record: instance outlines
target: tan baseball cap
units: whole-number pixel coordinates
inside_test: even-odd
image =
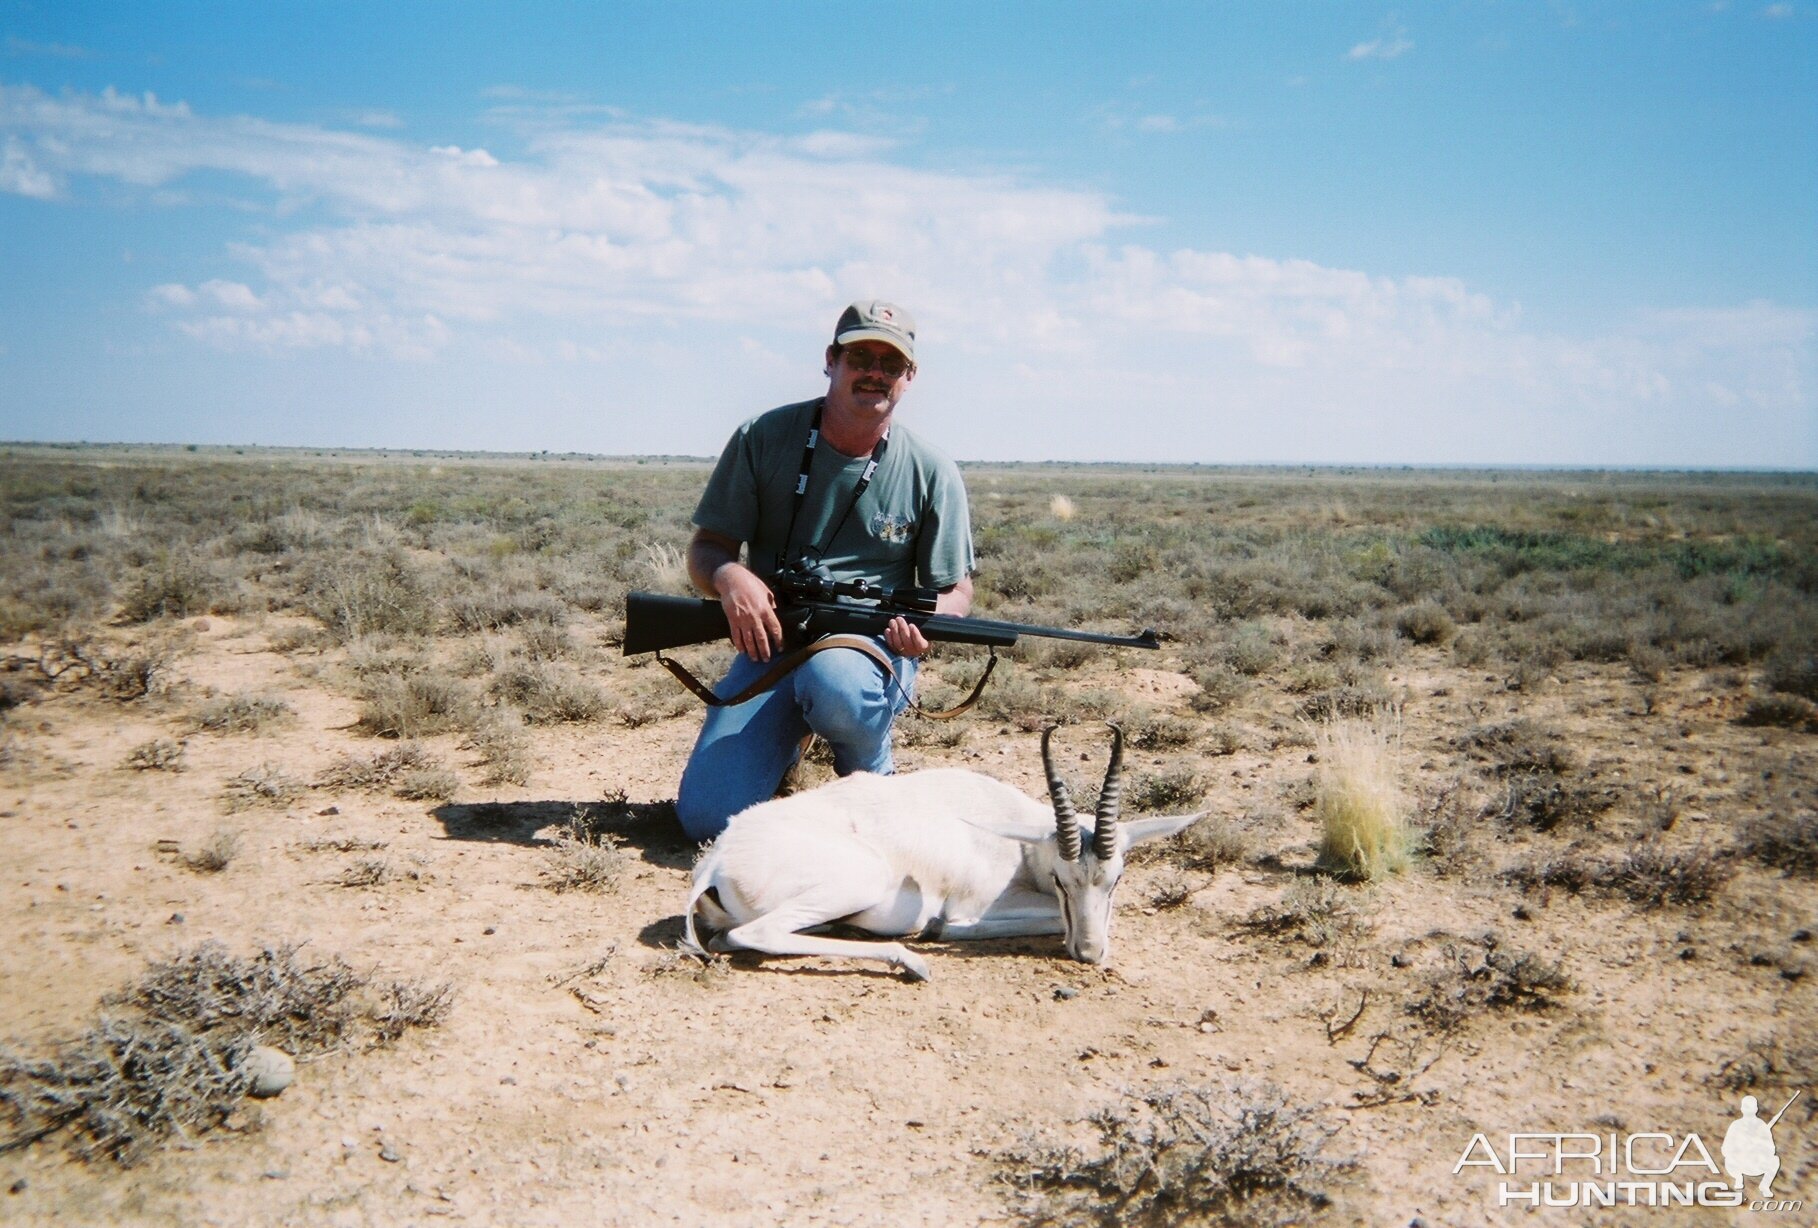
[[[840,345],[867,340],[881,341],[899,350],[912,364],[915,360],[914,349],[916,324],[907,311],[891,303],[874,300],[853,303],[844,310],[836,325],[834,343]]]

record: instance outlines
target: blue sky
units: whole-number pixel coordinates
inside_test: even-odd
[[[855,297],[891,297],[920,318],[922,367],[901,416],[960,459],[1818,467],[1818,1],[1396,4],[758,4],[131,4],[0,0],[0,438],[711,454],[742,417],[821,390],[820,353],[839,307]]]

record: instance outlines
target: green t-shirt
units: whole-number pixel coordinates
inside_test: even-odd
[[[897,423],[892,425],[879,468],[855,506],[851,498],[869,459],[846,457],[822,438],[815,449],[807,489],[798,510],[794,492],[804,448],[818,400],[773,409],[739,426],[723,451],[693,516],[694,525],[747,545],[749,566],[766,578],[777,570],[779,557],[820,561],[836,580],[868,579],[890,589],[918,584],[945,589],[973,573],[975,564],[965,489],[956,464]]]

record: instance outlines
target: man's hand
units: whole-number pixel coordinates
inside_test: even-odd
[[[930,646],[920,628],[903,617],[899,616],[892,619],[886,628],[883,637],[887,647],[899,656],[910,658],[919,658],[927,652]]]
[[[772,591],[754,572],[738,562],[726,562],[713,572],[712,581],[727,617],[732,645],[740,652],[757,662],[767,662],[782,644],[783,634]]]

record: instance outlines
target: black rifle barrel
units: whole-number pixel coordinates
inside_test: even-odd
[[[918,626],[929,640],[1008,646],[1024,635],[1148,649],[1160,648],[1160,639],[1152,629],[1128,636],[978,618],[933,614],[833,601],[785,601],[779,604],[778,615],[789,631],[809,640],[830,633],[881,634],[892,618],[901,616]],[[730,630],[721,604],[713,600],[633,592],[627,595],[624,654],[628,656],[727,638]]]

